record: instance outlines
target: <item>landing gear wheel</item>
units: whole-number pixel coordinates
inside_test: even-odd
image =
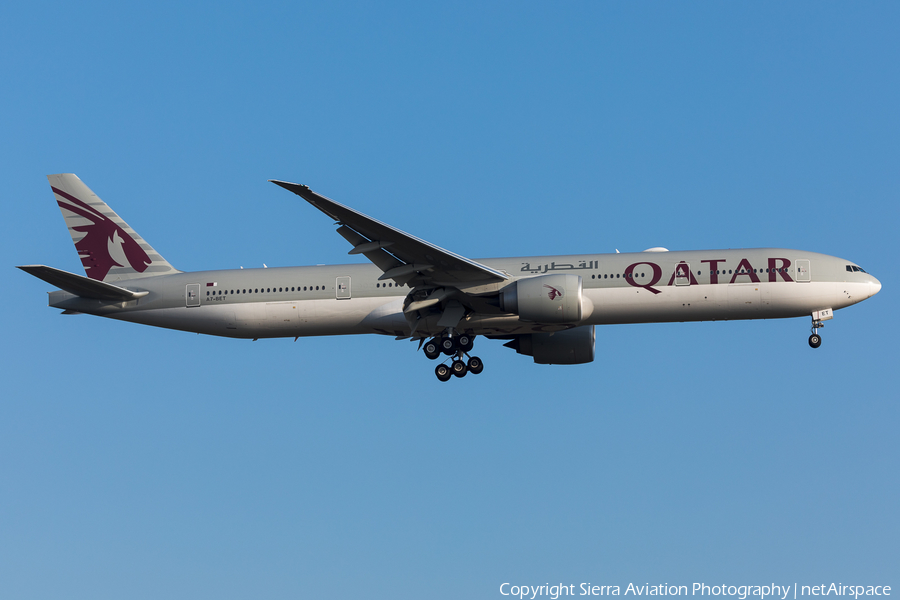
[[[809,338],[809,345],[813,348],[817,348],[821,346],[822,341],[821,337],[817,334],[812,334]]]
[[[481,359],[477,355],[469,358],[467,366],[468,370],[469,371],[474,374],[479,374],[484,370],[484,365]]]
[[[471,351],[474,345],[474,337],[466,334],[460,334],[456,339],[459,349],[465,353]]]
[[[445,337],[440,340],[440,346],[441,350],[445,355],[450,356],[456,353],[458,346],[455,338]]]
[[[452,375],[451,370],[447,365],[443,364],[439,364],[435,369],[435,373],[438,379],[442,382],[448,382]]]
[[[454,360],[450,368],[453,375],[460,378],[465,376],[468,370],[466,364],[460,360]]]
[[[423,347],[424,352],[426,357],[431,360],[435,360],[440,356],[441,352],[441,348],[436,340],[432,339],[426,343]]]

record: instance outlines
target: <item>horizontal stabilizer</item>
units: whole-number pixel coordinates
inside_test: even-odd
[[[103,300],[124,301],[135,300],[147,295],[148,291],[135,292],[113,285],[43,265],[28,265],[16,267],[62,290],[84,298]]]

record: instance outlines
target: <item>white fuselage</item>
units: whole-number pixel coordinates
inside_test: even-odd
[[[577,274],[583,279],[583,320],[559,326],[527,321],[501,310],[470,312],[456,328],[474,335],[510,335],[558,330],[581,325],[800,317],[822,309],[839,309],[867,299],[879,291],[882,284],[849,261],[816,253],[783,249],[687,251],[485,259],[478,261],[511,276],[510,281],[552,273]],[[370,264],[340,265],[196,272],[132,279],[117,284],[130,290],[150,292],[145,297],[125,303],[83,299],[66,292],[51,292],[50,306],[161,327],[235,338],[289,337],[372,333],[408,337],[413,327],[402,309],[410,288],[379,280],[382,271]],[[435,317],[417,326],[416,335],[441,333]],[[506,283],[476,290],[476,295],[491,296]]]

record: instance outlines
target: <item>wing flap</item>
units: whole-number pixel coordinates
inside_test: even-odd
[[[355,247],[349,252],[352,253],[358,248],[362,248],[359,253],[363,254],[366,258],[385,272],[403,265],[404,263],[380,247],[373,247],[371,242],[365,237],[346,225],[343,225],[336,231]]]

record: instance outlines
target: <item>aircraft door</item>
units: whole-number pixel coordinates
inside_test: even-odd
[[[351,278],[348,276],[336,278],[336,285],[335,289],[336,293],[336,299],[351,299]]]
[[[688,263],[683,262],[676,265],[675,272],[675,286],[687,286],[691,284],[691,278],[690,267]]]
[[[200,306],[200,284],[186,284],[185,297],[186,307],[195,307]]]
[[[810,261],[806,259],[796,260],[796,282],[811,282],[810,269]]]

